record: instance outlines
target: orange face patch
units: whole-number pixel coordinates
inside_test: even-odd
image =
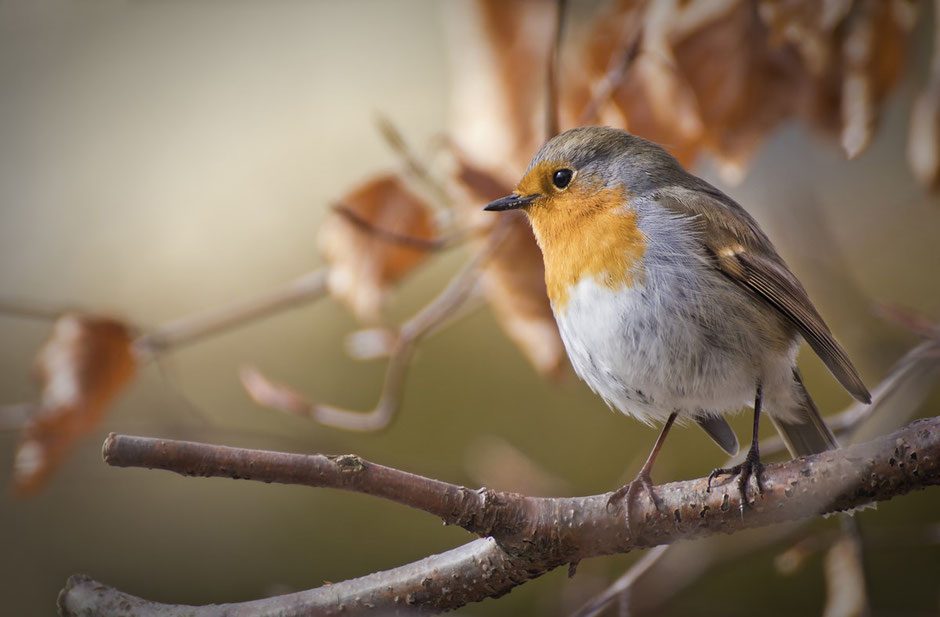
[[[624,191],[595,186],[576,176],[568,189],[561,191],[552,187],[550,179],[553,171],[565,165],[542,163],[528,173],[518,185],[516,192],[522,195],[538,194],[543,195],[526,208],[544,258],[547,290],[555,310],[564,312],[571,287],[583,278],[591,276],[600,284],[612,289],[642,283],[644,273],[641,259],[645,250],[645,235],[638,229],[635,212],[622,209],[628,194]]]

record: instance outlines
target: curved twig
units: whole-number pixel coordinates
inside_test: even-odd
[[[427,251],[435,251],[443,249],[469,237],[470,231],[462,229],[448,235],[434,238],[423,238],[409,235],[385,229],[376,225],[359,215],[342,202],[333,205],[332,210],[357,228],[385,242]]]
[[[37,302],[5,298],[0,298],[0,315],[22,318],[33,319],[44,321],[54,321],[60,318],[63,314],[71,312],[83,312],[73,307],[44,305]]]
[[[322,268],[302,276],[280,287],[266,291],[254,297],[238,301],[222,307],[211,309],[167,323],[140,337],[135,342],[135,346],[145,354],[153,355],[265,316],[318,299],[326,294],[326,269]]]
[[[614,600],[628,593],[638,579],[660,560],[662,556],[671,545],[659,545],[648,552],[613,583],[602,592],[592,598],[575,612],[571,617],[594,617],[599,614]]]
[[[619,39],[608,61],[605,73],[599,84],[592,84],[592,90],[591,97],[579,116],[579,125],[591,124],[597,121],[601,107],[606,104],[625,78],[629,69],[641,52],[643,36],[643,22],[642,15],[645,11],[647,0],[643,0],[643,3],[633,8],[637,15],[636,19],[624,19]]]
[[[375,407],[369,411],[356,411],[311,401],[291,387],[271,381],[255,368],[249,366],[241,370],[240,378],[243,386],[256,402],[264,406],[311,419],[321,424],[347,430],[365,432],[378,431],[388,427],[395,417],[400,406],[403,387],[412,358],[420,341],[453,315],[469,298],[479,279],[482,268],[505,239],[509,226],[503,219],[496,225],[485,244],[450,282],[443,292],[399,328],[388,362],[381,394]]]
[[[560,109],[560,98],[559,81],[561,49],[567,15],[567,0],[556,0],[556,11],[554,28],[548,54],[546,78],[546,140],[550,139],[559,133],[560,129],[559,113]]]

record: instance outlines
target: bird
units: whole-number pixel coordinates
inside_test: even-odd
[[[759,493],[764,491],[758,437],[761,415],[765,410],[794,458],[839,447],[805,387],[795,357],[804,339],[847,391],[857,400],[870,404],[871,396],[852,362],[810,300],[807,293],[753,217],[728,195],[688,171],[661,146],[617,128],[590,126],[570,129],[548,140],[535,155],[511,194],[487,204],[485,211],[523,210],[543,255],[546,289],[563,343],[576,374],[611,407],[646,424],[664,423],[660,433],[637,477],[609,496],[609,506],[626,501],[626,515],[640,488],[660,507],[649,473],[673,423],[697,423],[728,455],[738,454],[738,441],[725,416],[753,406],[752,441],[743,462],[733,467],[716,469],[708,476],[708,491],[718,476],[736,477],[742,517],[752,477]]]

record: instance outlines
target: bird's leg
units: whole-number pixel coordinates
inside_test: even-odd
[[[710,492],[713,479],[719,475],[725,474],[732,475],[738,475],[738,487],[740,495],[742,513],[744,508],[748,503],[746,491],[750,477],[753,476],[756,480],[759,494],[763,494],[763,465],[760,460],[759,445],[759,425],[762,402],[762,384],[758,381],[756,391],[752,440],[751,445],[742,463],[729,468],[718,468],[712,471],[708,479],[707,488]]]
[[[641,469],[633,480],[613,493],[608,500],[608,509],[622,500],[625,502],[625,510],[627,521],[629,526],[629,507],[640,487],[644,489],[657,509],[661,509],[661,501],[654,493],[650,474],[652,467],[669,431],[678,415],[678,411],[673,411],[664,425],[658,438]]]

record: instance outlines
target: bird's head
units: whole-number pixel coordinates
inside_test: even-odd
[[[622,211],[631,196],[653,189],[653,179],[665,177],[661,171],[674,169],[679,164],[659,146],[618,129],[596,126],[571,129],[549,140],[536,154],[512,194],[492,202],[484,208],[489,211],[521,209],[529,216],[537,236],[563,229],[585,218],[590,218],[613,211]]]
[[[551,139],[538,151],[513,193],[486,206],[487,211],[523,210],[528,216],[544,256],[549,293],[556,305],[564,298],[566,288],[587,274],[606,280],[624,284],[636,269],[644,250],[645,238],[638,228],[636,212],[629,204],[633,198],[656,189],[657,185],[682,172],[677,162],[659,146],[620,130],[607,127],[582,127],[567,131]]]

